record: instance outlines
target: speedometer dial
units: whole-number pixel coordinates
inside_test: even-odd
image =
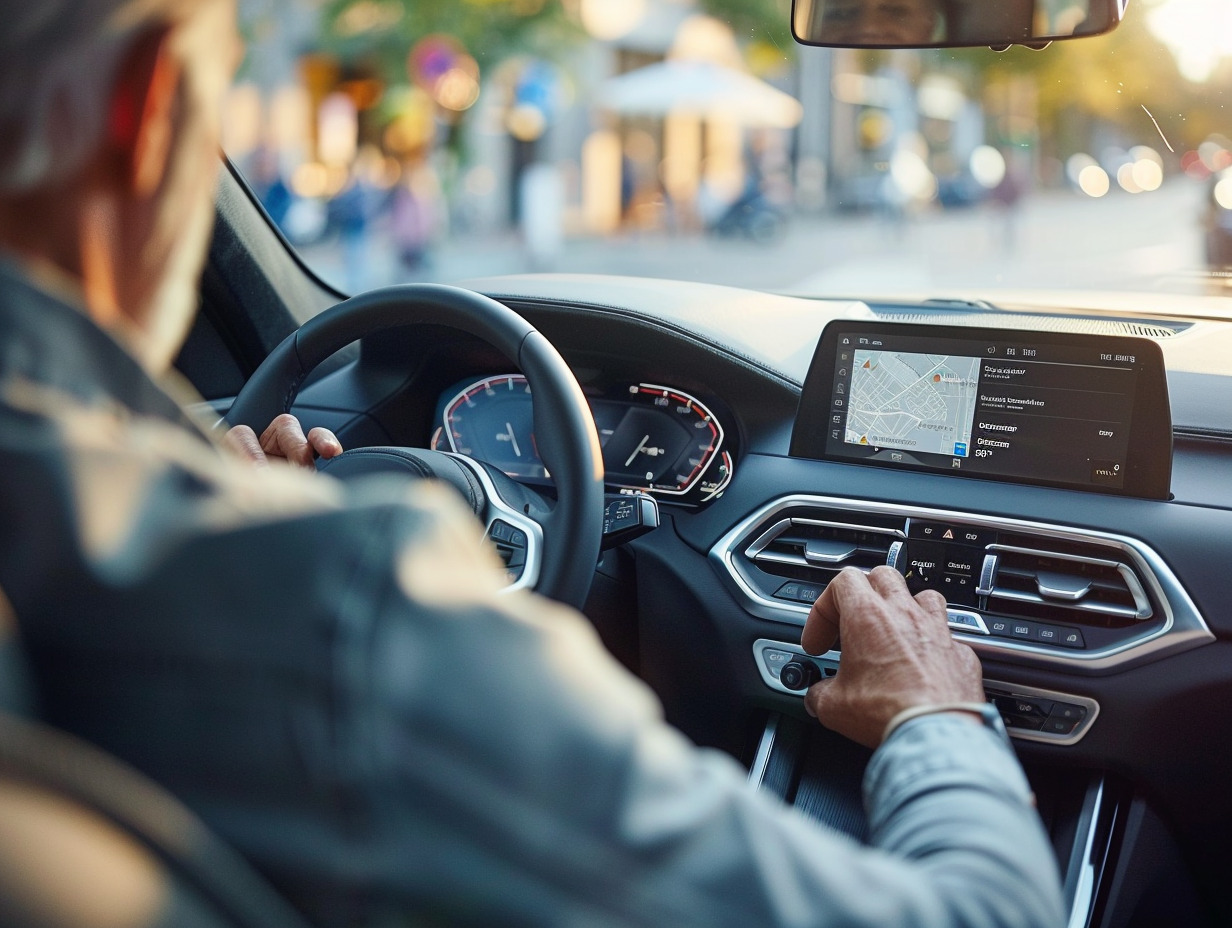
[[[732,478],[732,456],[724,449],[725,432],[720,422],[702,402],[687,393],[657,384],[641,383],[607,390],[589,397],[603,452],[607,484],[614,489],[642,490],[692,503],[706,502],[720,494]],[[441,423],[431,447],[466,454],[496,466],[514,478],[542,481],[551,479],[536,449],[530,387],[522,374],[501,374],[466,384],[447,394],[441,406]]]
[[[465,386],[444,405],[442,430],[432,444],[434,448],[448,446],[450,450],[482,460],[516,478],[545,478],[548,474],[538,454],[534,438],[530,388],[524,374],[506,374],[485,379]]]

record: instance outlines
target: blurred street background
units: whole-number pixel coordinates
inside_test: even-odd
[[[1232,129],[1224,102],[1232,102],[1232,5],[1220,0],[1140,0],[1115,34],[1046,49],[863,52],[798,47],[788,33],[789,0],[239,0],[249,56],[225,109],[225,146],[281,229],[323,278],[346,293],[401,281],[461,281],[489,275],[543,271],[675,277],[724,284],[838,296],[907,293],[927,297],[992,288],[1071,288],[1198,293],[1220,290],[1206,271],[1232,261]]]
[[[1068,192],[1043,192],[1031,198],[1014,217],[996,209],[929,213],[906,222],[891,222],[881,217],[841,214],[798,218],[770,245],[750,249],[746,242],[708,236],[673,236],[651,232],[599,238],[581,237],[567,240],[551,262],[536,261],[515,231],[442,241],[419,267],[402,266],[391,238],[375,229],[364,272],[373,285],[418,281],[460,282],[486,276],[547,271],[674,278],[758,289],[842,297],[884,294],[912,294],[925,298],[997,289],[1042,289],[1157,290],[1188,293],[1221,292],[1204,276],[1200,224],[1204,209],[1202,185],[1180,180],[1167,185],[1147,203],[1120,201],[1117,209],[1094,210]],[[343,250],[333,241],[302,248],[311,265],[326,279],[341,285],[346,279]]]

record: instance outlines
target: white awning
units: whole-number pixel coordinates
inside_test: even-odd
[[[600,86],[596,99],[600,108],[610,112],[629,115],[664,116],[671,114],[692,114],[704,119],[715,118],[733,120],[743,126],[758,128],[791,128],[799,123],[803,115],[802,105],[792,96],[750,75],[709,62],[690,60],[667,60],[609,79]]]

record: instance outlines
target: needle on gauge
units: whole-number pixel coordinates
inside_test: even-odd
[[[646,434],[641,441],[635,448],[625,463],[626,467],[632,464],[636,457],[643,450],[650,438],[650,434]]]
[[[659,447],[646,447],[651,438],[651,434],[646,434],[638,445],[634,450],[625,463],[626,467],[630,466],[639,454],[644,454],[648,457],[657,457],[665,453],[664,449]]]

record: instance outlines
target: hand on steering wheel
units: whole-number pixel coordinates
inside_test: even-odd
[[[417,324],[446,326],[475,335],[505,354],[526,376],[531,388],[537,448],[556,485],[558,499],[550,508],[538,495],[474,460],[458,455],[410,449],[352,449],[329,463],[356,471],[377,469],[376,458],[400,466],[401,472],[441,478],[459,487],[496,540],[508,527],[525,532],[527,548],[522,585],[532,585],[540,594],[580,607],[590,586],[600,547],[604,501],[603,464],[597,433],[586,399],[564,360],[537,330],[509,308],[481,294],[453,287],[421,284],[383,288],[356,296],[309,320],[272,351],[240,392],[226,418],[230,424],[263,429],[280,415],[289,412],[307,375],[322,361],[352,342],[388,329]]]

